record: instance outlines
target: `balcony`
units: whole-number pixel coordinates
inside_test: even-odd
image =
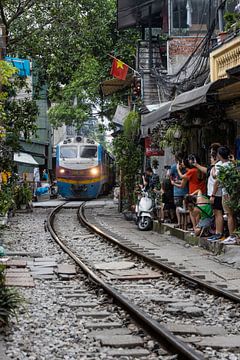
[[[235,36],[231,35],[224,40],[221,45],[220,45],[211,52],[210,57],[210,69],[211,81],[215,81],[221,79],[227,78],[228,76],[227,71],[235,67],[240,65],[240,37],[239,33]]]

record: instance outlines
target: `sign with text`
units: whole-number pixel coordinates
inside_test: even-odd
[[[156,156],[164,156],[164,150],[160,149],[159,148],[159,147],[153,145],[151,137],[146,137],[145,140],[145,153],[147,157]]]

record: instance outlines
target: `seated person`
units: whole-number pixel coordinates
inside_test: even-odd
[[[190,216],[193,226],[194,232],[196,236],[200,235],[202,230],[211,226],[213,217],[213,213],[211,205],[209,200],[206,196],[202,195],[202,194],[201,190],[196,190],[193,194],[185,196],[185,201],[186,207],[189,211],[190,212]]]

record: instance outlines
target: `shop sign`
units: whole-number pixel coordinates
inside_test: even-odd
[[[158,148],[160,147],[154,146],[152,145],[152,141],[151,137],[146,137],[145,140],[145,153],[147,157],[156,156],[164,156],[164,150],[160,149]]]

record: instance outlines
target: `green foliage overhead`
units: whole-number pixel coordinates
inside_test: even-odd
[[[0,17],[7,28],[8,40],[8,53],[24,57],[29,56],[34,59],[40,71],[39,82],[48,84],[48,95],[50,100],[56,104],[54,109],[50,110],[50,118],[54,126],[60,126],[65,119],[78,127],[92,112],[91,104],[100,104],[100,112],[104,112],[105,116],[109,114],[109,109],[112,109],[111,100],[102,98],[100,92],[100,83],[108,78],[112,60],[107,54],[112,53],[130,65],[134,65],[135,50],[138,33],[134,29],[120,32],[116,31],[116,0],[41,0],[23,1],[7,0],[0,2]],[[73,107],[75,95],[77,99],[77,105]]]
[[[29,139],[36,129],[35,123],[37,112],[36,102],[27,99],[21,100],[16,100],[16,96],[19,90],[25,85],[24,80],[21,79],[16,75],[17,69],[11,65],[4,61],[0,61],[0,75],[2,86],[0,90],[0,126],[5,129],[6,137],[0,137],[0,171],[5,170],[11,170],[12,164],[12,152],[20,149],[19,142],[19,138],[22,137]]]

